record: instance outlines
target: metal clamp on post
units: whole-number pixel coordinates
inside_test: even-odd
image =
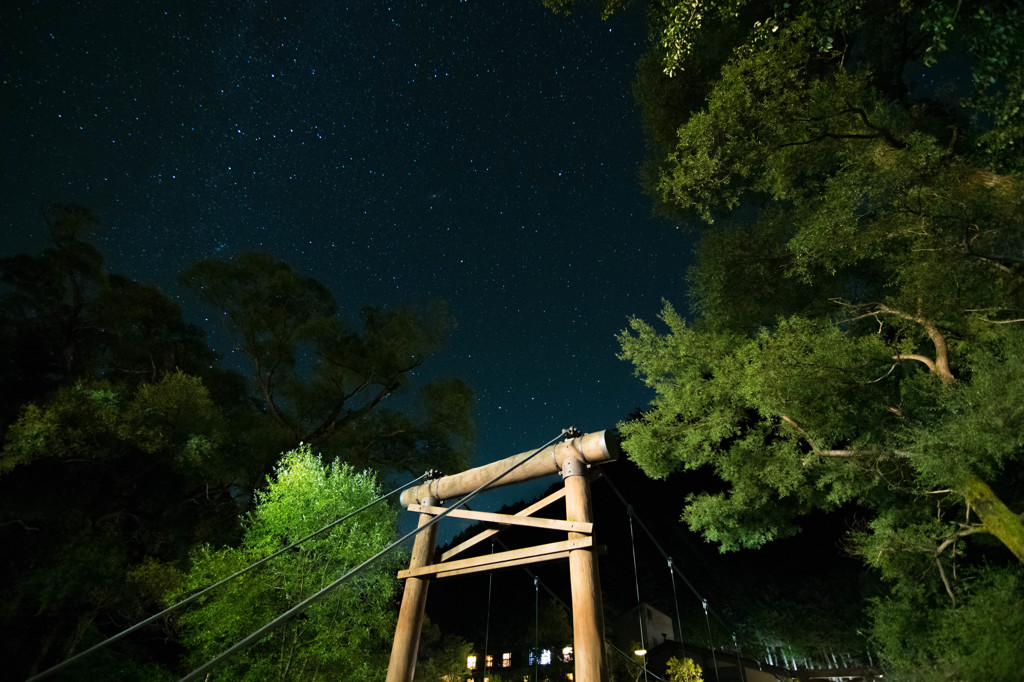
[[[563,439],[563,443],[569,443],[572,448],[579,454],[582,460],[583,455],[572,441],[581,436],[581,432],[574,427],[562,428]],[[551,457],[554,468],[553,473],[561,473],[561,469],[558,462],[559,461],[558,448],[556,447],[551,449]]]
[[[587,474],[587,465],[579,459],[568,457],[563,462],[561,473],[562,478],[566,479],[573,476],[579,476]]]

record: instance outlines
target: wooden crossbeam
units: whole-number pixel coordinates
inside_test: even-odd
[[[468,539],[443,553],[441,557],[441,561],[446,561],[463,552],[481,542],[499,533],[503,529],[498,528],[496,529],[487,529]],[[566,493],[564,488],[560,488],[555,492],[512,515],[518,517],[529,516],[538,511],[564,498]]]
[[[502,567],[506,567],[551,560],[567,556],[571,550],[590,548],[593,544],[593,538],[589,536],[575,539],[513,550],[464,559],[450,561],[398,571],[398,579],[435,575],[439,577],[448,576]]]
[[[572,532],[588,534],[592,533],[593,524],[589,522],[578,522],[546,518],[542,518],[458,509],[447,510],[443,507],[410,504],[408,510],[412,512],[426,513],[437,515],[447,511],[447,516],[453,518],[460,518],[484,522],[491,522],[506,525],[515,525],[568,532]]]
[[[556,552],[535,557],[515,559],[481,566],[471,567],[439,572],[434,577],[439,579],[479,572],[495,570],[529,564],[565,559],[569,557],[571,550]]]

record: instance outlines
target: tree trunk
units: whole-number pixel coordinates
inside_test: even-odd
[[[996,495],[986,483],[976,476],[971,476],[966,485],[963,492],[968,502],[981,520],[985,530],[998,538],[1020,561],[1024,564],[1024,523],[1019,515],[1010,510]]]

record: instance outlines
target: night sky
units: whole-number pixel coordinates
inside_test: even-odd
[[[175,283],[178,273],[199,259],[263,250],[330,287],[347,317],[364,307],[445,298],[460,324],[444,354],[425,373],[459,375],[478,395],[478,464],[539,446],[569,424],[586,431],[610,428],[652,397],[616,355],[615,335],[633,314],[653,319],[664,296],[685,307],[684,273],[691,246],[676,226],[655,218],[636,178],[645,148],[631,87],[637,59],[645,49],[646,27],[639,7],[602,22],[593,8],[573,20],[552,15],[536,0],[305,2],[4,2],[0,8],[3,236],[0,256],[38,251],[46,244],[40,208],[56,200],[90,205],[103,223],[96,239],[111,271],[157,286],[183,304],[188,319],[204,326],[212,345],[233,363],[223,332],[204,322],[204,310]]]

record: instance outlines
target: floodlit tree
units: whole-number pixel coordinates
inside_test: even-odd
[[[399,563],[392,557],[364,570],[251,647],[224,662],[210,674],[210,680],[336,680],[358,682],[384,677],[394,625],[393,599],[398,585],[394,575]],[[393,540],[396,529],[396,511],[381,503],[196,601],[198,605],[179,619],[191,666],[203,663],[380,551]],[[305,445],[284,455],[266,489],[257,493],[255,509],[244,518],[242,542],[236,547],[203,547],[194,554],[192,566],[179,589],[168,594],[171,602],[221,579],[365,505],[381,494],[373,473],[357,471],[335,460],[328,466]]]
[[[673,657],[668,660],[667,664],[666,679],[672,682],[704,682],[702,667],[689,658],[680,659]]]
[[[661,212],[699,234],[698,262],[690,274],[691,320],[666,303],[659,327],[636,319],[620,337],[623,356],[657,395],[649,412],[622,426],[625,451],[653,477],[679,469],[712,468],[725,486],[687,499],[683,518],[725,549],[755,546],[797,532],[801,515],[854,502],[874,512],[852,537],[854,549],[894,587],[876,606],[875,637],[893,665],[970,678],[983,670],[948,642],[966,632],[955,625],[987,603],[994,613],[1023,600],[1018,581],[1024,546],[1021,458],[1024,442],[1024,184],[1021,136],[1024,126],[1024,15],[1015,3],[994,0],[965,7],[947,2],[686,2],[651,2],[652,56],[643,61],[636,88],[653,152],[644,179]],[[998,651],[1007,638],[1001,628],[971,620],[974,650]],[[903,628],[930,633],[901,649],[883,614],[904,614]],[[998,605],[985,585],[999,581],[1015,589]],[[1019,646],[1005,669],[1023,664]]]

